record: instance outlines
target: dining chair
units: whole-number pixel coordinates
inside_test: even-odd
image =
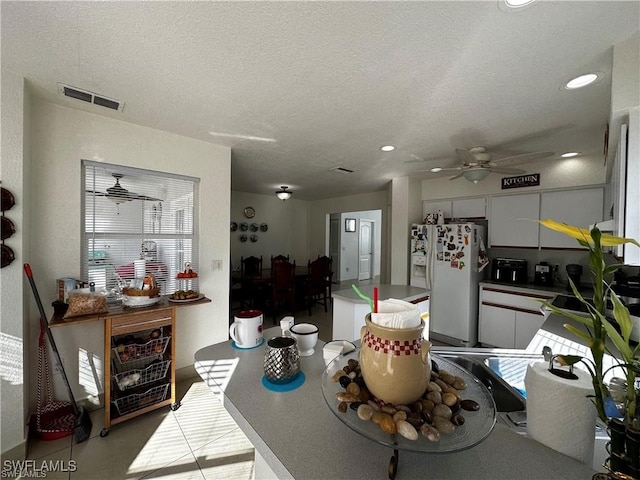
[[[290,260],[290,256],[288,255],[277,255],[275,256],[271,255],[271,263],[273,263],[275,261],[285,261],[289,262]]]
[[[283,303],[288,303],[292,315],[295,315],[296,299],[296,288],[295,269],[296,271],[295,261],[292,263],[285,260],[273,262],[271,272],[271,312],[274,325],[276,324],[276,316],[280,308]]]
[[[242,307],[255,307],[260,304],[263,296],[261,287],[257,281],[262,276],[263,268],[263,261],[262,257],[249,256],[248,258],[241,257],[241,287],[242,285],[241,304]]]
[[[306,300],[310,316],[312,313],[312,306],[316,303],[324,305],[325,314],[327,311],[327,304],[331,299],[332,263],[332,259],[326,256],[319,257],[316,260],[308,262],[308,276],[306,284]]]

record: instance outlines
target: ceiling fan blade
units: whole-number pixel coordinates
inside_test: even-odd
[[[450,182],[452,180],[454,180],[462,176],[464,172],[465,171],[461,171],[461,172],[454,176],[449,178]]]
[[[519,174],[524,173],[527,171],[525,170],[516,168],[506,167],[492,167],[491,166],[490,171],[494,173],[511,174]]]
[[[163,200],[156,198],[147,196],[134,193],[130,193],[127,197],[128,199],[133,200],[155,201],[159,201],[161,202]]]
[[[513,163],[514,162],[523,163],[531,161],[538,160],[549,157],[554,155],[554,152],[532,152],[528,153],[516,155],[495,159],[492,161],[495,163],[509,162]]]

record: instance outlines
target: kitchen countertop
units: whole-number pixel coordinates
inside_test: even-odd
[[[566,285],[556,282],[553,286],[537,285],[532,282],[524,283],[514,283],[502,282],[491,280],[482,280],[479,285],[492,286],[499,286],[509,290],[526,292],[527,291],[534,290],[540,292],[549,292],[555,294],[560,294],[573,295],[572,291],[568,289]],[[591,287],[583,287],[580,291],[582,295],[589,297],[593,291]]]
[[[376,284],[368,285],[358,286],[359,290],[368,297],[373,298],[373,288],[378,286],[379,299],[383,300],[392,298],[397,299],[401,299],[410,302],[424,297],[428,297],[430,292],[426,289],[413,286],[403,285]],[[332,297],[337,298],[356,303],[367,303],[359,297],[352,288],[332,292]]]
[[[195,355],[195,368],[213,392],[218,395],[224,406],[278,478],[313,479],[359,479],[388,478],[388,462],[393,452],[390,448],[373,442],[351,430],[331,412],[324,399],[321,388],[322,376],[325,366],[322,355],[323,342],[319,341],[312,356],[301,358],[301,368],[306,377],[304,384],[296,390],[278,394],[262,387],[264,345],[250,350],[235,349],[228,341],[200,349]],[[433,479],[453,479],[468,478],[493,480],[503,478],[538,479],[590,479],[595,472],[591,468],[510,430],[499,421],[488,438],[478,445],[462,452],[447,454],[429,454],[400,451],[396,479],[428,478]],[[280,334],[279,327],[265,330],[265,338]]]

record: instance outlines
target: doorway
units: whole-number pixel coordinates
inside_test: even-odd
[[[373,221],[361,219],[360,221],[359,238],[359,257],[358,280],[367,280],[372,278],[373,252]]]

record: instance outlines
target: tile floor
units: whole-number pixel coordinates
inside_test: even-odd
[[[32,440],[29,445],[27,458],[39,465],[44,461],[60,461],[63,466],[74,460],[77,468],[74,472],[47,472],[47,479],[89,480],[100,479],[222,479],[229,480],[254,478],[254,448],[206,385],[197,377],[176,384],[177,399],[181,401],[181,407],[173,412],[167,407],[145,414],[111,428],[106,437],[99,437],[104,424],[104,410],[100,409],[90,412],[93,425],[90,439],[78,444],[74,443],[72,436],[52,441]],[[322,306],[315,306],[310,317],[307,311],[300,311],[296,317],[296,322],[310,322],[319,326],[321,341],[331,340],[332,320],[331,307],[325,315]],[[272,326],[272,320],[268,318],[264,320],[266,329]]]

